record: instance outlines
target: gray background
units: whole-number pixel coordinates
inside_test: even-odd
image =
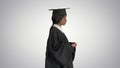
[[[62,27],[64,28],[63,29],[69,40],[69,41],[73,41],[77,42],[78,46],[77,47],[76,56],[74,62],[74,68],[120,68],[120,0],[0,0],[0,68],[44,68],[45,62],[45,58],[46,42],[48,37],[49,29],[52,24],[51,17],[51,11],[48,11],[48,9],[53,8],[62,8],[67,7],[72,9],[67,10],[68,15],[67,20],[68,20],[66,25]]]

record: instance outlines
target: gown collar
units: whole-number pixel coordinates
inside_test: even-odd
[[[57,24],[54,24],[53,26],[60,30],[63,34],[64,33],[62,29],[62,27]]]

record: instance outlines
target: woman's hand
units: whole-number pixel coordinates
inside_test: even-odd
[[[74,48],[78,45],[74,42],[73,41],[71,46]]]

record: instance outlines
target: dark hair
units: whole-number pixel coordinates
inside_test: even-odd
[[[65,15],[54,15],[53,14],[52,19],[53,24],[58,24]]]

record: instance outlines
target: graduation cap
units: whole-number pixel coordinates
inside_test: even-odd
[[[71,9],[69,8],[60,8],[56,9],[49,9],[49,11],[53,11],[53,13],[51,14],[56,15],[67,15],[66,10],[67,9]]]
[[[69,8],[59,8],[57,9],[49,9],[49,11],[53,11],[52,14],[52,18],[53,24],[57,24],[66,14],[67,16],[66,9],[71,9]]]

